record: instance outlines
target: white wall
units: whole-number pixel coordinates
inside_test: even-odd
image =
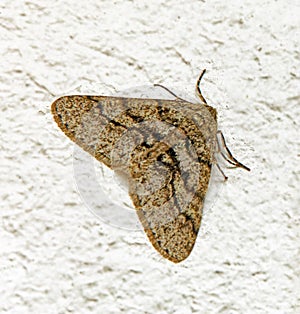
[[[0,236],[0,313],[286,313],[300,313],[299,262],[299,117],[299,34],[300,7],[298,0],[258,1],[217,0],[197,1],[110,1],[106,0],[72,1],[2,1],[0,18],[1,62],[0,85],[0,177],[1,221]],[[141,230],[133,231],[114,227],[91,214],[76,187],[73,170],[73,145],[56,126],[49,111],[51,102],[58,96],[80,88],[106,94],[114,88],[123,90],[129,87],[159,83],[175,88],[176,92],[192,94],[197,76],[202,68],[208,68],[202,89],[209,103],[218,109],[220,126],[234,155],[251,168],[251,172],[225,169],[230,179],[211,188],[216,198],[206,208],[202,228],[192,254],[185,262],[176,265],[160,258]],[[104,199],[100,206],[112,209]]]

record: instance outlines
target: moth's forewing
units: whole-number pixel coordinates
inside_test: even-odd
[[[58,99],[52,104],[52,112],[58,125],[68,137],[98,160],[127,177],[129,185],[129,193],[145,231],[154,247],[166,258],[174,262],[179,262],[185,259],[190,253],[194,245],[200,225],[204,200],[209,181],[217,129],[216,112],[214,108],[203,104],[195,104],[179,100],[166,100],[129,98],[98,96],[66,96]]]

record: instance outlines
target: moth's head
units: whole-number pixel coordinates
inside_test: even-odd
[[[208,109],[208,110],[214,119],[216,122],[217,120],[217,110],[214,108],[206,104],[203,105]]]

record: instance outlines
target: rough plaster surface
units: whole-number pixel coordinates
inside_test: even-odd
[[[300,6],[298,0],[259,1],[211,0],[203,1],[107,1],[41,1],[1,1],[0,23],[1,39],[0,174],[1,219],[0,238],[0,313],[259,313],[300,313],[299,261],[299,148],[300,80],[299,25]],[[191,256],[183,263],[176,265],[160,258],[148,242],[142,231],[132,231],[111,226],[98,219],[88,210],[76,187],[73,168],[73,145],[57,128],[49,112],[51,102],[57,97],[81,86],[105,95],[110,85],[119,90],[139,85],[162,83],[189,94],[193,93],[196,77],[203,67],[208,70],[202,89],[208,101],[218,109],[220,125],[234,154],[252,169],[251,173],[225,169],[230,178],[219,190],[213,203],[206,210],[202,228]]]

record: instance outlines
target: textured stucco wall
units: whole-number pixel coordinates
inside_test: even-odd
[[[0,88],[0,188],[1,209],[0,232],[0,313],[239,313],[300,313],[299,261],[299,119],[300,109],[299,81],[300,77],[299,28],[300,5],[298,0],[258,1],[217,0],[213,1],[110,1],[106,0],[72,1],[1,1],[0,27],[1,59]],[[58,96],[82,87],[104,95],[113,87],[117,90],[160,82],[188,94],[193,94],[196,77],[204,67],[208,70],[202,89],[208,101],[218,109],[220,125],[235,156],[253,169],[250,173],[239,170],[225,170],[231,178],[225,184],[219,183],[213,189],[215,197],[206,209],[202,228],[192,254],[185,262],[175,265],[159,257],[141,230],[132,231],[111,226],[91,214],[77,189],[73,169],[73,145],[54,124],[49,110],[51,102]]]

